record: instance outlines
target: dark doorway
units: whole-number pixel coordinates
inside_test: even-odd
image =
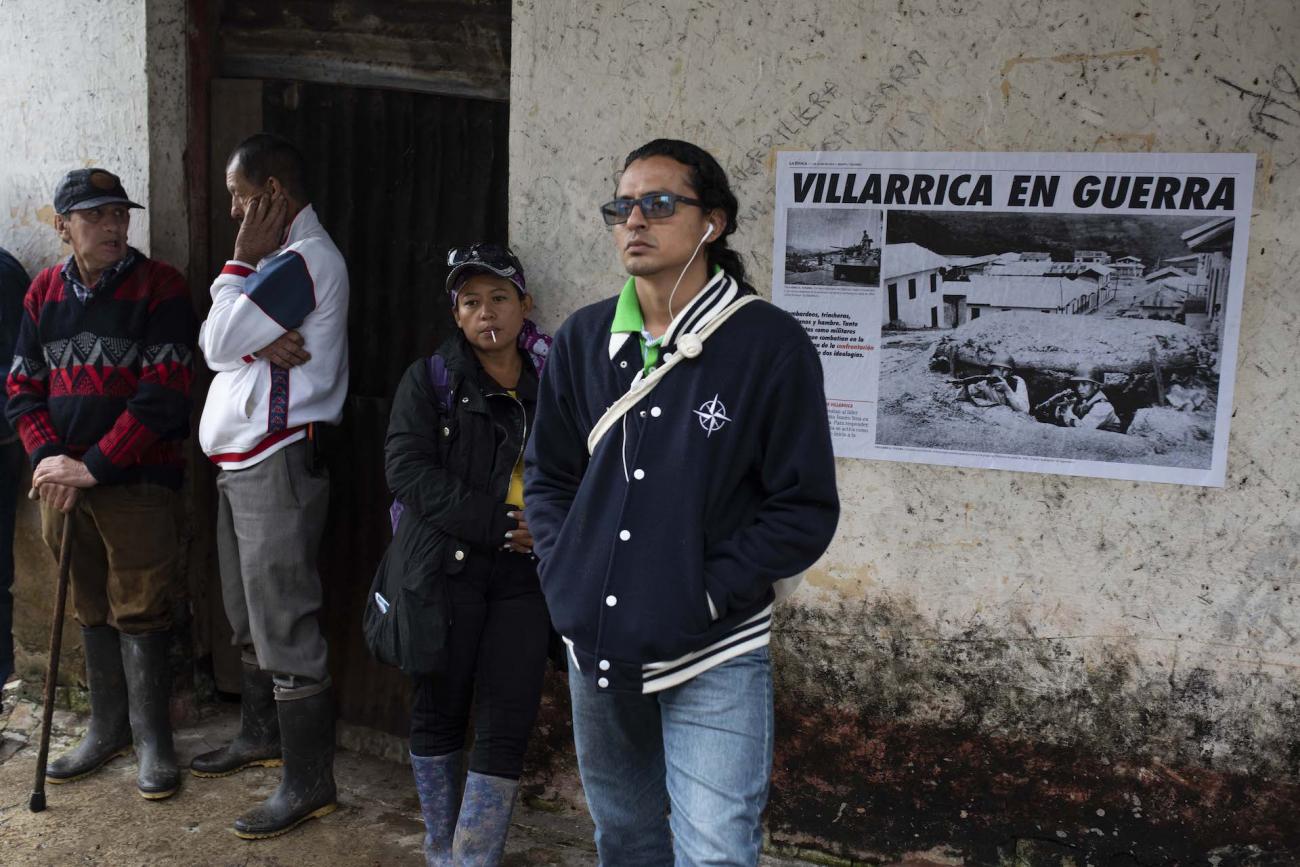
[[[943,324],[945,328],[956,328],[965,322],[967,313],[966,296],[946,294],[942,296],[944,305]]]
[[[887,324],[895,322],[899,320],[898,307],[898,287],[896,283],[891,283],[887,285],[888,297],[888,315]]]

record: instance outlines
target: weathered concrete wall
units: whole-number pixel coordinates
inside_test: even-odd
[[[53,231],[53,190],[61,175],[71,168],[97,165],[119,174],[128,193],[147,210],[134,213],[128,238],[134,246],[185,269],[188,261],[188,213],[183,163],[186,129],[185,0],[62,0],[55,5],[37,0],[0,0],[0,178],[0,244],[14,254],[32,275],[69,254]],[[43,664],[51,607],[54,564],[39,535],[39,516],[33,504],[23,501],[18,515],[15,551],[15,624],[20,672],[32,676]],[[75,648],[61,680],[69,682],[81,666],[74,628],[68,628],[65,646]]]
[[[1297,403],[1289,396],[1300,310],[1292,279],[1300,252],[1293,226],[1300,200],[1300,89],[1296,83],[1300,18],[1291,2],[928,0],[888,3],[552,2],[515,3],[512,83],[511,240],[526,262],[547,323],[616,290],[622,277],[595,207],[610,195],[623,154],[653,136],[685,137],[709,148],[729,170],[743,207],[735,246],[746,251],[756,286],[770,287],[774,155],[777,149],[1253,151],[1259,159],[1227,489],[1219,490],[845,460],[839,466],[844,510],[837,541],[780,619],[777,771],[769,822],[774,839],[863,855],[947,845],[975,857],[1002,857],[1032,837],[1087,851],[1172,856],[1253,840],[1264,846],[1294,845],[1300,751],[1299,521],[1292,499],[1300,478]]]
[[[0,203],[0,244],[14,253],[33,274],[66,254],[53,231],[52,188],[69,168],[98,165],[119,174],[129,194],[149,210],[132,219],[130,243],[185,270],[187,262],[187,216],[183,168],[187,96],[184,52],[185,0],[63,0],[55,7],[38,0],[0,0],[0,116],[7,120],[0,127]]]
[[[61,256],[61,246],[52,229],[52,191],[63,172],[75,167],[99,165],[120,175],[128,192],[134,196],[148,195],[148,131],[144,0],[107,3],[94,0],[68,0],[55,15],[49,3],[38,0],[3,0],[0,4],[0,73],[6,85],[0,91],[0,115],[8,121],[0,126],[0,152],[6,156],[0,174],[0,240],[33,274]],[[135,246],[148,247],[149,221],[134,219],[129,239]]]

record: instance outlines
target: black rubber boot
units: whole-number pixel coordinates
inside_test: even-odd
[[[326,815],[335,810],[337,793],[333,772],[335,719],[330,690],[303,698],[276,701],[282,741],[283,771],[280,786],[268,799],[236,820],[234,826],[237,836],[246,839],[262,839],[282,835],[308,819]]]
[[[179,789],[179,769],[174,749],[170,719],[170,675],[168,660],[169,632],[158,632],[141,635],[121,635],[123,666],[126,672],[130,725],[139,764],[137,788],[145,799],[158,800],[172,796]]]
[[[131,734],[128,721],[126,684],[123,669],[118,630],[106,625],[82,628],[91,710],[91,716],[85,736],[75,748],[47,764],[46,782],[58,784],[70,782],[92,774],[113,758],[127,754],[131,746]]]
[[[192,774],[197,777],[210,778],[224,777],[253,766],[276,767],[281,766],[280,730],[271,674],[255,666],[244,662],[241,677],[241,722],[239,732],[229,744],[216,750],[196,756],[190,766]]]

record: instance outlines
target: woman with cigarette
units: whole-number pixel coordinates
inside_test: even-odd
[[[404,569],[444,599],[445,617],[427,627],[446,636],[436,674],[415,677],[410,743],[411,760],[426,828],[425,854],[428,865],[496,865],[503,852],[528,737],[538,711],[551,630],[523,508],[523,451],[532,426],[538,380],[550,342],[527,317],[533,305],[518,258],[502,244],[478,244],[450,251],[447,284],[458,329],[432,357],[410,365],[396,392],[385,445],[386,476],[403,509],[385,568]],[[466,774],[462,769],[466,733],[473,706],[475,736]]]

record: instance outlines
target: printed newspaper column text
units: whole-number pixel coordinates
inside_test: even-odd
[[[864,322],[852,313],[839,310],[802,310],[791,311],[810,336],[823,362],[828,416],[832,435],[839,455],[849,455],[872,442],[872,417],[860,385],[871,378],[868,357],[878,347],[864,335]]]
[[[862,330],[862,323],[848,313],[828,311],[793,311],[794,315],[804,327],[823,358],[866,359],[867,353],[875,350],[876,346],[868,341]]]

